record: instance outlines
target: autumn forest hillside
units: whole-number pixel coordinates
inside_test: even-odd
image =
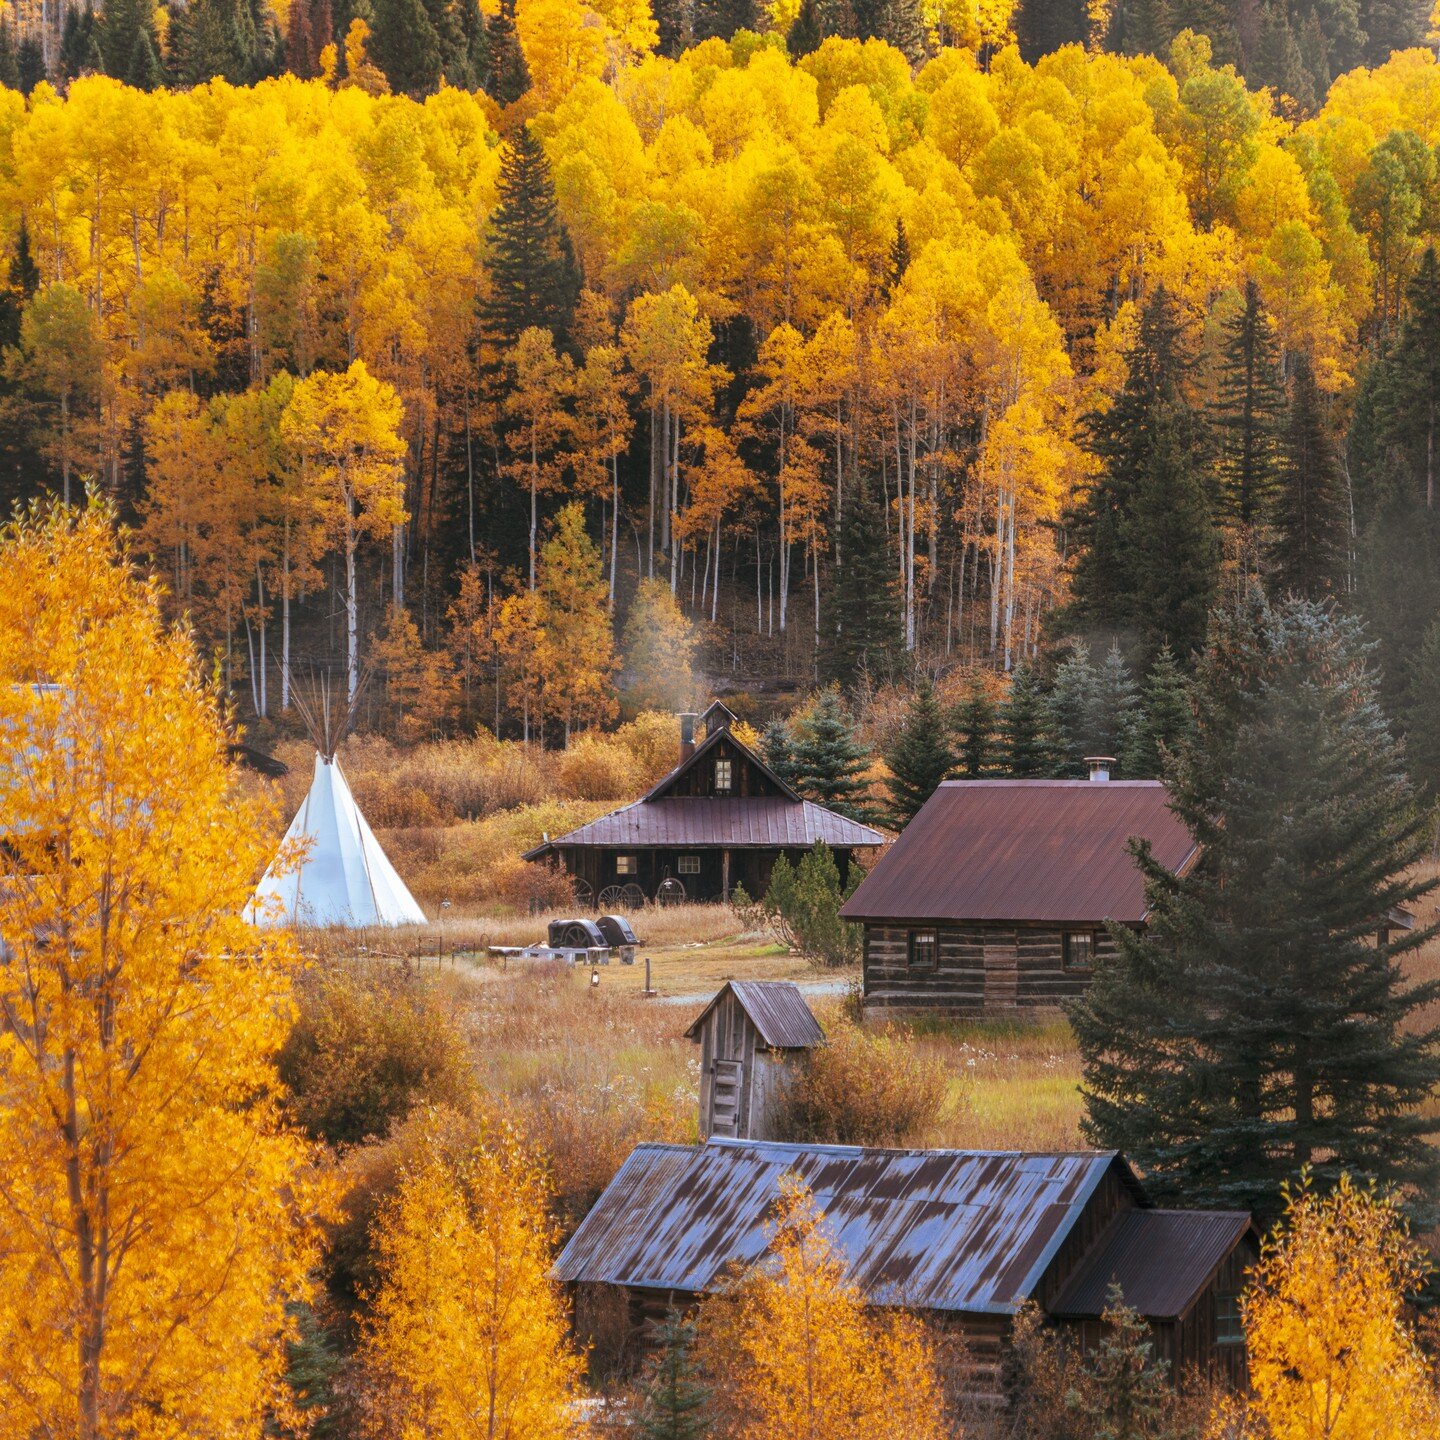
[[[1403,725],[1440,683],[1440,579],[1434,511],[1440,274],[1427,250],[1440,223],[1440,67],[1425,49],[1372,53],[1422,34],[1418,16],[1367,17],[1363,45],[1335,28],[1324,65],[1266,71],[1267,40],[1201,15],[1215,39],[1129,8],[1037,41],[1035,12],[848,19],[812,4],[756,12],[684,47],[648,5],[535,0],[492,13],[442,6],[413,34],[451,37],[405,72],[387,5],[349,18],[302,7],[256,22],[296,72],[261,79],[219,59],[212,1],[173,16],[116,4],[57,33],[48,77],[0,94],[0,221],[10,272],[0,304],[0,485],[7,501],[94,484],[110,493],[258,734],[287,713],[287,672],[372,673],[361,723],[405,741],[490,728],[552,743],[626,712],[681,707],[697,688],[761,696],[834,681],[861,691],[920,670],[1007,673],[1072,638],[1120,651],[1138,680],[1166,648],[1184,666],[1203,638],[1209,606],[1255,580],[1359,608],[1380,648],[1391,714]]]

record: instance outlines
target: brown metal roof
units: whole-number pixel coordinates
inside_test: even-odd
[[[742,1009],[755,1026],[766,1046],[777,1049],[807,1049],[824,1042],[824,1033],[796,984],[791,981],[729,981],[709,1003],[685,1033],[688,1038],[696,1039],[704,1020],[728,991],[734,994]]]
[[[538,858],[554,849],[568,846],[716,848],[809,848],[820,839],[835,848],[874,847],[884,843],[884,837],[876,830],[808,801],[791,801],[779,796],[760,797],[679,797],[638,801],[527,852],[524,859]]]
[[[1186,1314],[1208,1285],[1215,1272],[1252,1229],[1251,1217],[1246,1212],[1155,1210],[1126,1211],[1114,1221],[1067,1282],[1049,1310],[1062,1318],[1097,1318],[1105,1310],[1111,1285],[1118,1283],[1126,1305],[1151,1319],[1178,1319]]]
[[[1132,836],[1149,839],[1160,864],[1178,870],[1195,852],[1190,834],[1168,808],[1166,793],[1159,781],[1118,781],[981,780],[945,782],[915,816],[840,912],[850,919],[980,920],[1096,923],[1107,919],[1125,923],[1141,922],[1145,913],[1142,877],[1127,848]]]
[[[752,1264],[766,1249],[766,1231],[781,1178],[792,1171],[808,1186],[825,1215],[827,1230],[849,1261],[853,1279],[871,1302],[942,1311],[1010,1314],[1030,1295],[1104,1175],[1115,1166],[1138,1195],[1138,1181],[1114,1152],[1039,1153],[881,1150],[712,1139],[698,1147],[646,1144],[635,1149],[562,1252],[554,1269],[559,1280],[704,1294],[731,1264]]]

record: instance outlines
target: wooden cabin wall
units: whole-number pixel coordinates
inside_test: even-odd
[[[1037,1284],[1033,1297],[1047,1312],[1081,1260],[1093,1247],[1117,1216],[1135,1207],[1137,1202],[1133,1192],[1123,1179],[1118,1166],[1112,1163]]]
[[[866,1006],[899,1012],[940,1010],[956,1014],[989,1014],[1058,1007],[1086,992],[1091,973],[1064,970],[1062,956],[1064,928],[983,922],[931,924],[866,923],[864,955],[864,998]],[[909,964],[908,938],[912,929],[936,929],[939,961],[934,970],[916,969]],[[1114,941],[1097,922],[1097,954],[1113,954]]]
[[[653,898],[667,875],[679,880],[684,887],[687,900],[705,903],[726,899],[724,847],[654,848],[572,847],[559,852],[562,868],[588,885],[594,897],[610,885],[638,884],[648,900]],[[752,849],[732,848],[729,852],[729,890],[732,895],[736,886],[741,884],[752,899],[762,898],[767,890],[774,865],[783,852],[792,864],[798,864],[806,850]],[[615,867],[618,855],[636,855],[638,875],[619,875]],[[700,875],[680,874],[680,855],[699,855]],[[843,883],[847,885],[852,852],[844,850],[834,852]]]
[[[721,793],[726,797],[783,796],[784,792],[748,756],[728,735],[716,743],[715,748],[656,793],[656,797],[715,797],[715,760],[728,760],[731,764],[731,789]]]

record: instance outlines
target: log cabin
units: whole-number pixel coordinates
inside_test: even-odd
[[[863,998],[867,1016],[915,1013],[1006,1014],[1061,1006],[1087,989],[1097,959],[1114,948],[1106,922],[1143,929],[1146,911],[1143,878],[1128,847],[1133,837],[1149,840],[1156,861],[1174,871],[1192,866],[1198,853],[1189,832],[1171,810],[1161,781],[1109,781],[1107,763],[1097,757],[1087,780],[977,780],[944,782],[918,812],[840,911],[864,927]]]
[[[774,863],[783,854],[794,864],[820,840],[831,848],[844,883],[853,857],[881,846],[886,837],[872,828],[803,798],[730,731],[734,716],[718,702],[702,716],[680,715],[680,763],[640,800],[529,850],[523,857],[530,862],[557,863],[571,876],[579,903],[598,903],[601,909],[650,901],[727,901],[738,884],[754,899],[765,895]],[[696,743],[697,717],[705,735]]]
[[[857,1286],[871,1305],[905,1307],[958,1332],[964,1339],[967,1390],[994,1403],[1003,1402],[1010,1327],[1022,1303],[1034,1302],[1050,1323],[1086,1347],[1097,1343],[1112,1286],[1143,1316],[1174,1380],[1192,1372],[1241,1387],[1247,1367],[1239,1304],[1246,1273],[1258,1257],[1258,1236],[1247,1213],[1156,1209],[1130,1165],[1116,1152],[1041,1153],[867,1149],[712,1138],[700,1147],[646,1143],[636,1148],[557,1258],[555,1275],[571,1292],[577,1316],[620,1312],[630,1359],[644,1351],[657,1323],[672,1309],[687,1311],[733,1272],[763,1258],[781,1179],[794,1173],[810,1190]]]

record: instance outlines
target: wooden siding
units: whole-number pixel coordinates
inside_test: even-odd
[[[661,791],[665,796],[682,797],[714,797],[717,793],[735,797],[768,796],[783,796],[784,792],[752,760],[740,745],[727,735],[697,763],[679,775]],[[715,760],[728,760],[731,765],[731,789],[718,793],[715,787]]]
[[[687,900],[710,902],[727,899],[725,847],[664,848],[567,846],[556,849],[563,869],[588,885],[594,897],[611,885],[638,884],[648,898],[654,898],[662,881],[671,876],[683,884]],[[753,899],[765,895],[775,862],[783,852],[794,865],[807,853],[806,849],[729,849],[728,892],[741,884]],[[848,882],[852,851],[835,850],[835,859],[843,880]],[[637,875],[618,875],[616,865],[621,855],[636,856]],[[700,874],[680,874],[680,856],[699,856]]]
[[[1067,971],[1063,965],[1064,929],[1094,929],[1099,955],[1112,953],[1115,945],[1101,923],[1084,927],[1054,927],[980,922],[954,923],[867,922],[864,952],[864,999],[866,1007],[881,1011],[943,1011],[962,1015],[1056,1008],[1084,993],[1089,983],[1089,972]],[[916,969],[909,964],[908,937],[913,929],[934,929],[938,936],[938,964],[932,969]]]
[[[1033,1298],[1047,1311],[1083,1258],[1118,1215],[1136,1206],[1136,1196],[1113,1164],[1106,1173],[1039,1281]]]
[[[764,1140],[772,1137],[773,1108],[789,1077],[785,1059],[765,1048],[759,1033],[734,995],[727,990],[707,1014],[700,1032],[701,1058],[699,1125],[701,1140],[714,1133],[736,1138]],[[727,1123],[717,1129],[715,1077],[718,1065],[735,1064],[741,1067],[734,1128]]]

